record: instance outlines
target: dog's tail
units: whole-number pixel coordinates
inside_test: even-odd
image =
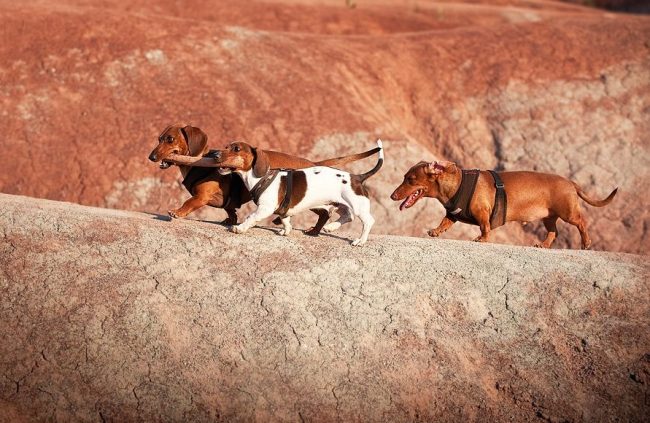
[[[363,159],[371,156],[382,150],[381,147],[377,147],[370,150],[364,152],[351,155],[314,162],[314,165],[321,166],[331,167],[335,167]]]
[[[613,199],[618,191],[618,187],[611,192],[608,197],[602,200],[595,200],[588,197],[585,192],[581,189],[579,185],[574,182],[573,183],[579,197],[586,202],[591,205],[595,207],[602,207],[608,205]]]
[[[372,176],[379,171],[383,164],[384,160],[384,153],[382,145],[382,142],[379,138],[377,141],[377,148],[379,152],[379,155],[377,163],[374,168],[369,171],[365,173],[360,175],[356,175],[356,180],[362,183],[367,179]]]

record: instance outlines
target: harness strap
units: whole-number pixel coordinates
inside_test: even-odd
[[[461,183],[458,189],[452,198],[444,206],[447,212],[447,217],[454,222],[459,221],[471,224],[479,224],[472,215],[470,211],[470,202],[473,196],[480,172],[479,169],[461,170]]]
[[[288,211],[290,205],[290,201],[292,196],[293,184],[293,175],[294,171],[290,169],[287,169],[286,184],[286,190],[285,195],[282,202],[279,207],[274,213],[280,216],[284,217]]]
[[[497,172],[491,170],[489,171],[494,179],[496,191],[495,194],[494,206],[490,218],[490,225],[491,229],[501,226],[506,222],[507,201],[507,197],[504,184]]]
[[[264,191],[271,185],[279,173],[279,170],[272,170],[262,177],[250,191],[251,196],[255,204],[257,205],[259,204],[259,200]]]

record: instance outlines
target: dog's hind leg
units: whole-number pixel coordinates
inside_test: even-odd
[[[550,248],[557,236],[557,225],[556,225],[558,217],[556,216],[550,216],[543,219],[543,223],[548,232],[545,240],[541,243],[535,244],[535,247]]]
[[[340,228],[341,226],[354,220],[354,216],[351,212],[350,207],[344,204],[338,205],[336,210],[339,215],[339,219],[333,222],[327,224],[322,228],[326,232],[332,232]]]
[[[371,229],[374,224],[375,220],[370,213],[370,200],[367,198],[360,195],[352,205],[352,210],[356,216],[358,216],[361,221],[363,225],[362,232],[360,238],[353,240],[351,244],[354,246],[360,246],[366,243],[368,238],[369,233]]]
[[[227,212],[228,216],[226,219],[221,222],[222,223],[226,225],[236,225],[238,221],[237,212],[236,214],[236,209],[225,209],[226,213]]]
[[[570,224],[576,226],[580,233],[581,237],[581,245],[582,249],[589,249],[591,245],[591,240],[587,231],[587,225],[581,210],[577,195],[572,196],[565,196],[562,203],[557,206],[555,212],[561,219]]]
[[[305,234],[311,236],[318,236],[321,230],[329,218],[331,213],[327,210],[322,208],[315,208],[310,210],[318,215],[318,220],[315,226],[306,231],[305,230]]]
[[[591,245],[591,240],[588,234],[587,229],[587,225],[583,215],[578,211],[577,215],[573,215],[569,218],[564,220],[573,225],[576,226],[580,233],[581,237],[581,245],[582,249],[589,249]]]

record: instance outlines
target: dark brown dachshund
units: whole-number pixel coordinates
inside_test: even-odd
[[[578,197],[594,207],[602,207],[610,203],[617,192],[615,188],[605,200],[594,200],[588,197],[577,184],[557,175],[523,171],[497,173],[504,185],[508,205],[505,209],[505,221],[517,221],[526,222],[542,219],[548,234],[545,240],[535,246],[547,248],[551,246],[557,235],[556,223],[558,218],[577,227],[581,236],[583,249],[588,249],[591,244],[585,220],[581,212]],[[437,198],[446,208],[461,186],[462,170],[453,162],[442,161],[430,163],[421,162],[411,168],[405,175],[404,180],[391,196],[394,201],[403,201],[399,210],[411,207],[422,197]],[[490,220],[495,202],[495,181],[489,171],[481,171],[469,204],[469,212],[481,229],[481,235],[474,241],[487,242],[491,228]],[[451,227],[456,220],[449,212],[437,227],[428,231],[429,236],[437,237]]]
[[[222,208],[228,213],[228,217],[223,223],[233,225],[237,223],[237,217],[236,210],[251,199],[250,195],[240,177],[236,175],[220,175],[217,168],[178,166],[184,179],[183,184],[192,196],[180,207],[167,213],[173,218],[183,218],[194,211],[206,205],[218,208]],[[170,125],[158,137],[159,145],[149,154],[149,160],[161,163],[160,168],[165,170],[172,165],[164,160],[173,154],[184,155],[197,157],[205,155],[208,151],[207,143],[208,137],[201,129],[191,126]],[[332,166],[341,165],[362,159],[377,153],[380,149],[376,148],[362,153],[315,162],[306,159],[268,150],[264,151],[269,159],[271,168],[298,169],[317,165],[324,166]],[[319,225],[322,226],[329,217],[325,210],[314,210],[319,216]]]

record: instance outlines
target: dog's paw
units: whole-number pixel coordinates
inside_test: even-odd
[[[322,230],[325,232],[331,232],[335,231],[341,227],[341,223],[337,222],[332,222],[323,226]]]
[[[487,238],[483,237],[484,236],[480,236],[476,238],[472,241],[477,242],[487,242]]]
[[[227,218],[221,222],[220,223],[222,224],[231,226],[232,225],[237,225],[237,219],[235,218]]]
[[[360,246],[364,245],[366,241],[365,241],[360,238],[353,240],[351,243],[352,246]]]
[[[427,231],[427,234],[431,237],[437,237],[441,234],[439,232],[434,229],[430,229],[432,230]]]
[[[292,228],[285,229],[283,228],[277,233],[282,236],[288,236],[290,233],[292,229]]]
[[[316,230],[316,229],[317,228],[313,227],[304,232],[305,235],[312,236],[317,236],[320,234],[320,230]]]
[[[181,218],[178,215],[176,210],[170,210],[169,209],[168,214],[172,219]]]
[[[242,225],[234,225],[230,227],[230,231],[237,234],[242,234],[246,232],[248,230]]]

